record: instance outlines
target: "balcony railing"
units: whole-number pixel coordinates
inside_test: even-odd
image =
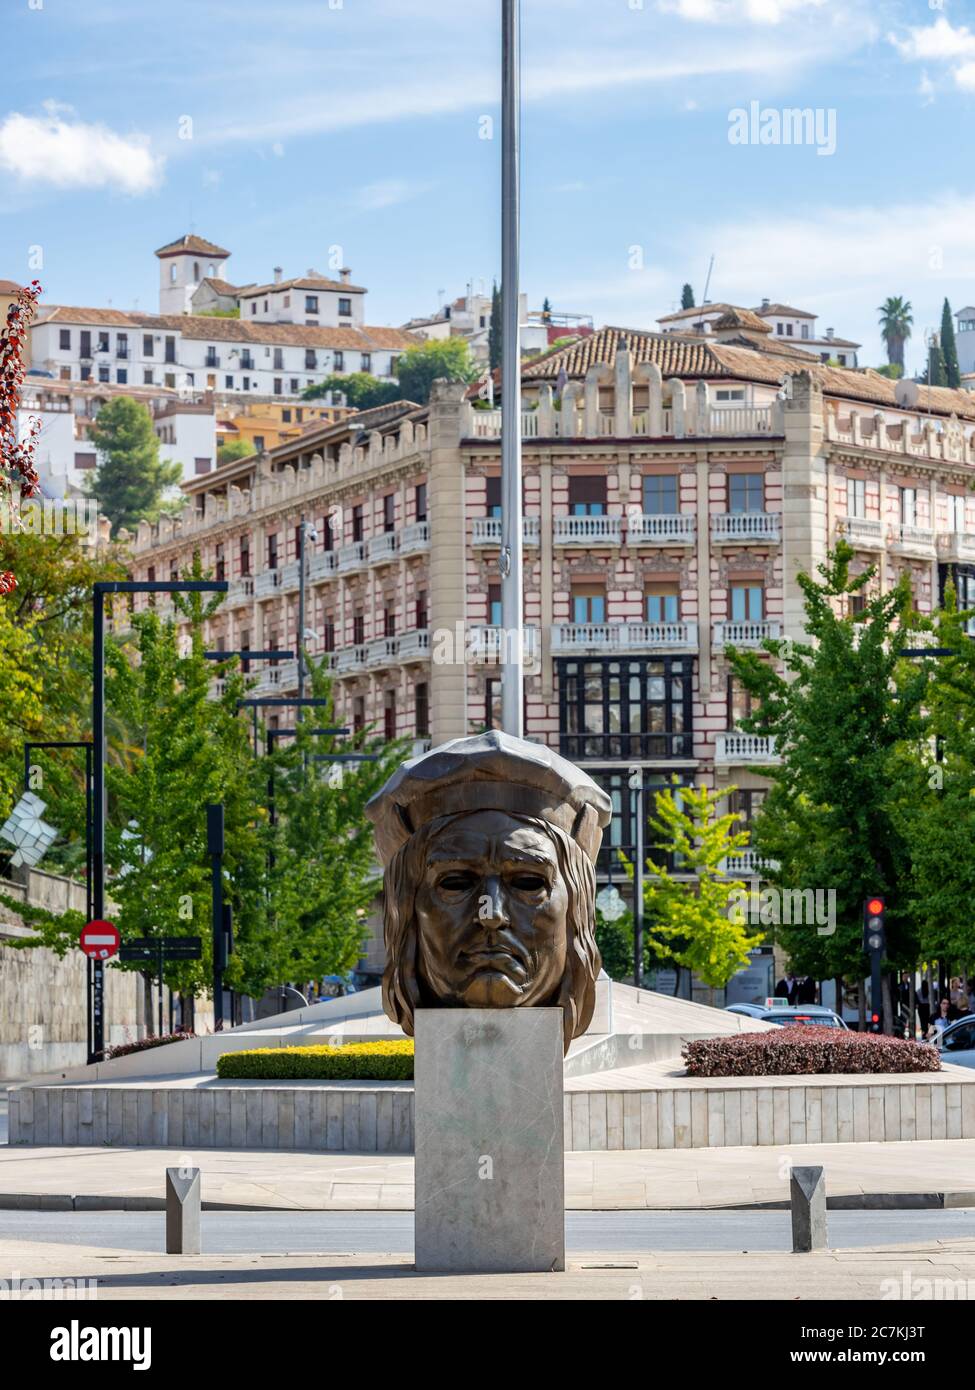
[[[729,645],[738,648],[759,647],[765,640],[778,638],[780,631],[780,623],[773,620],[735,620],[715,623],[714,628],[714,646],[719,649]]]
[[[479,626],[470,630],[468,640],[468,648],[471,660],[480,663],[494,663],[503,662],[508,654],[510,644],[514,641],[513,636],[505,628],[497,626]],[[522,660],[526,665],[536,659],[539,647],[539,629],[532,627],[525,627],[522,631],[523,642],[522,651]]]
[[[553,537],[555,545],[570,546],[619,546],[622,540],[622,517],[618,515],[557,516],[553,521]]]
[[[372,669],[387,667],[396,661],[399,639],[396,635],[372,640],[366,644],[365,663],[367,668]]]
[[[295,589],[299,587],[299,565],[297,560],[282,567],[278,572],[280,576],[279,583],[279,588],[283,591]]]
[[[724,874],[730,877],[749,876],[761,876],[765,870],[779,868],[776,861],[763,859],[755,849],[745,848],[728,856],[722,862],[721,867]]]
[[[711,542],[718,544],[764,542],[778,542],[780,538],[780,515],[775,513],[755,512],[717,514],[711,517]]]
[[[259,600],[270,597],[279,591],[281,586],[281,571],[277,569],[268,569],[256,576],[254,583],[254,589],[255,597]]]
[[[313,583],[333,578],[337,568],[337,552],[332,550],[314,553],[309,563],[308,574],[309,581]]]
[[[693,544],[696,530],[696,517],[689,513],[675,514],[635,514],[628,518],[627,535],[628,543],[632,545],[661,546],[681,546]]]
[[[839,519],[837,523],[837,531],[847,539],[849,543],[855,547],[874,549],[882,549],[884,545],[883,525],[879,519],[846,516]]]
[[[337,571],[345,572],[359,568],[365,563],[365,542],[358,541],[337,550]]]
[[[619,622],[602,624],[561,624],[552,626],[551,647],[553,655],[568,655],[587,652],[601,653],[627,651],[682,650],[696,650],[698,645],[697,624],[692,622]]]
[[[891,548],[905,553],[921,555],[926,558],[933,554],[935,549],[935,535],[932,529],[902,523],[897,529]]]
[[[771,433],[773,425],[772,407],[728,406],[719,405],[711,408],[709,414],[710,431],[712,435],[747,435]]]
[[[500,546],[502,530],[502,519],[498,517],[477,517],[473,519],[472,542],[473,546]],[[525,516],[522,523],[523,544],[536,547],[540,542],[540,518]]]
[[[386,563],[395,558],[397,546],[397,535],[393,530],[371,537],[366,544],[366,555],[369,563]]]
[[[776,763],[780,761],[775,749],[775,738],[771,736],[751,734],[733,731],[715,734],[715,763],[721,765],[747,766],[751,764]]]
[[[429,656],[430,648],[430,636],[428,628],[408,630],[399,637],[398,654],[399,662],[405,662],[423,660]]]
[[[362,671],[366,668],[367,652],[367,645],[363,643],[338,649],[332,656],[331,669],[337,675],[349,674]]]
[[[254,578],[247,576],[230,581],[227,594],[224,603],[227,608],[235,608],[252,602],[254,595]]]
[[[421,520],[413,523],[403,528],[399,535],[399,552],[401,556],[421,552],[429,549],[430,539],[430,529],[428,520]]]
[[[975,534],[964,532],[953,532],[939,535],[937,539],[938,550],[941,557],[947,561],[975,562]]]

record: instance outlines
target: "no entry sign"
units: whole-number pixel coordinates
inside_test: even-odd
[[[80,933],[79,944],[85,955],[94,960],[106,960],[118,952],[120,941],[120,933],[112,922],[105,920],[95,920],[86,924]]]

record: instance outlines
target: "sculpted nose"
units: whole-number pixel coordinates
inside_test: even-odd
[[[478,917],[482,926],[486,928],[496,928],[510,924],[506,908],[500,879],[494,878],[488,878],[484,885],[484,891],[479,901],[478,910]]]

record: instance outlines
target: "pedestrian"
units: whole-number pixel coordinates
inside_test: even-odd
[[[945,1029],[952,1020],[951,1015],[952,1005],[947,995],[940,1000],[938,1013],[932,1021],[928,1034],[929,1039],[935,1037]]]
[[[922,977],[921,983],[916,995],[916,1006],[922,1039],[927,1036],[931,1017],[931,1007],[928,982],[926,977]]]

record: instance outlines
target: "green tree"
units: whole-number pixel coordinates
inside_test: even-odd
[[[500,370],[502,358],[502,320],[501,293],[497,282],[492,283],[492,296],[489,326],[489,371]]]
[[[892,363],[888,363],[872,368],[877,374],[896,381],[903,377],[903,367],[898,364]]]
[[[913,320],[911,303],[899,296],[892,296],[887,298],[879,308],[881,333],[886,345],[889,362],[904,368],[904,350],[907,340],[911,337]]]
[[[921,737],[927,673],[901,657],[913,637],[910,588],[905,577],[889,593],[868,595],[873,569],[851,578],[852,547],[842,541],[819,569],[820,580],[800,573],[808,643],[771,639],[762,645],[786,667],[784,676],[756,652],[727,651],[733,674],[759,702],[758,710],[741,724],[747,731],[775,737],[780,763],[766,771],[773,785],[752,828],[752,841],[767,862],[766,878],[783,889],[835,891],[836,930],[828,933],[807,924],[780,924],[775,933],[796,969],[818,978],[863,977],[862,902],[873,892],[886,896],[890,963],[907,967],[916,961],[917,939],[908,901],[911,866],[909,842],[901,829],[898,776],[903,750]],[[865,596],[864,611],[852,614],[850,600],[855,595]]]
[[[419,404],[427,404],[434,381],[441,378],[455,382],[471,382],[476,379],[477,373],[467,342],[459,337],[443,340],[430,340],[406,350],[398,359],[396,369],[402,396]]]
[[[552,310],[549,298],[546,296],[543,302],[541,313],[543,322],[547,324],[550,322]]]
[[[302,392],[302,398],[308,400],[320,399],[333,391],[344,393],[348,406],[356,410],[368,410],[401,399],[402,391],[395,382],[383,381],[368,373],[359,372],[346,375],[331,375],[323,380],[308,387]]]
[[[927,367],[922,377],[922,381],[929,386],[942,387],[947,386],[947,374],[945,360],[939,343],[934,339],[930,344],[928,350],[928,360]]]
[[[680,786],[675,777],[673,785],[655,794],[655,816],[649,820],[650,848],[657,851],[660,859],[648,858],[644,886],[647,943],[651,952],[660,960],[669,960],[696,973],[713,990],[722,986],[748,962],[748,952],[761,942],[763,934],[749,935],[743,916],[729,908],[732,893],[741,901],[747,894],[744,882],[726,877],[725,860],[748,844],[749,832],[735,828],[740,818],[735,812],[719,816],[715,808],[727,791],[713,792],[704,787]],[[679,878],[660,860],[673,856]],[[634,867],[627,864],[627,872],[632,881]]]
[[[681,296],[681,309],[684,310],[695,307],[695,299],[692,287],[688,282],[683,285]]]
[[[961,379],[952,313],[949,302],[946,296],[943,306],[940,336],[940,347],[944,365],[947,386],[953,388],[961,388]]]
[[[129,397],[120,395],[103,405],[89,434],[99,454],[98,465],[90,482],[89,492],[97,498],[101,511],[107,516],[116,532],[123,527],[133,529],[141,519],[155,520],[164,508],[164,493],[180,481],[181,465],[162,461],[159,456],[159,444],[149,410]]]
[[[219,446],[217,452],[218,464],[223,464],[235,461],[253,455],[255,451],[252,441],[244,437],[230,440]]]

